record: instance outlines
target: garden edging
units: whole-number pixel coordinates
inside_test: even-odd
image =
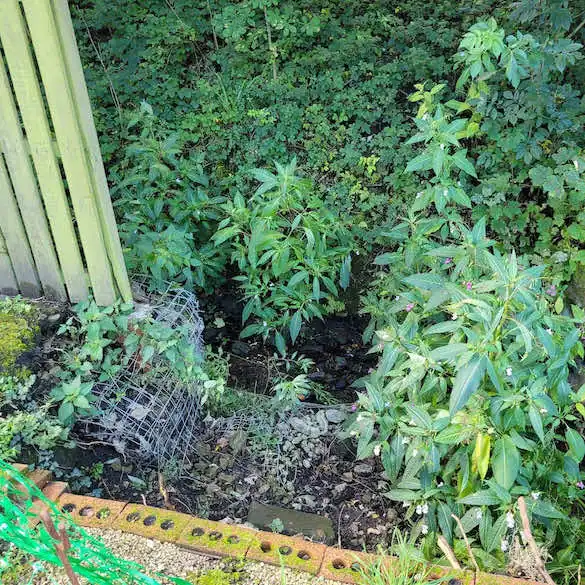
[[[44,495],[67,513],[76,524],[83,527],[120,530],[160,541],[169,542],[208,555],[218,557],[226,556],[277,565],[282,565],[328,579],[350,584],[357,583],[357,569],[360,560],[373,563],[379,556],[372,554],[331,547],[294,537],[203,519],[187,514],[139,504],[77,495],[69,493],[65,482],[51,482],[51,473],[33,472],[27,475],[42,491]],[[452,569],[448,567],[433,565],[430,569],[429,579],[450,575],[448,585],[541,585],[534,581],[486,573]],[[26,471],[26,465],[16,464],[15,468],[22,472]],[[38,501],[35,506],[39,511],[43,508]],[[389,556],[384,562],[392,563],[393,559]]]

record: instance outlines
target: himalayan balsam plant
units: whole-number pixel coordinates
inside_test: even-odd
[[[585,505],[585,475],[579,467],[585,456],[585,442],[580,433],[585,387],[575,392],[568,383],[570,368],[583,353],[578,320],[565,311],[555,286],[543,279],[544,267],[532,266],[488,237],[484,218],[469,228],[460,209],[470,207],[465,184],[477,174],[460,140],[474,133],[473,118],[454,117],[448,112],[465,112],[465,103],[435,104],[421,86],[412,101],[422,101],[417,122],[419,132],[410,143],[424,143],[424,149],[410,163],[406,171],[423,173],[423,185],[408,218],[384,235],[391,250],[378,257],[375,263],[389,267],[375,283],[382,286],[384,314],[375,311],[375,292],[365,307],[372,317],[368,335],[373,336],[380,359],[377,369],[367,378],[348,432],[358,438],[358,458],[380,456],[389,485],[387,497],[404,503],[419,535],[442,533],[451,544],[460,536],[451,514],[461,517],[465,532],[479,541],[478,557],[485,568],[501,567],[514,535],[517,497],[527,496],[535,533],[548,546],[582,555],[585,549],[582,523],[567,516],[572,505]]]

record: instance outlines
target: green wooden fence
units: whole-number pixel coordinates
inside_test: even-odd
[[[130,301],[131,293],[88,96],[68,6],[66,0],[0,0],[0,292],[39,296],[75,301],[86,299],[90,289],[99,305],[111,304],[118,296]]]

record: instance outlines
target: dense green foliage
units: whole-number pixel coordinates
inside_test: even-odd
[[[0,300],[0,458],[13,458],[25,448],[31,447],[41,449],[46,449],[67,438],[68,431],[51,412],[51,402],[42,396],[33,396],[32,388],[37,378],[26,367],[22,367],[18,361],[24,352],[32,348],[39,331],[37,311],[34,306],[18,297]]]
[[[346,288],[361,289],[361,312],[371,318],[363,338],[381,353],[378,368],[365,381],[349,431],[357,437],[359,457],[381,456],[391,497],[405,502],[416,533],[426,534],[424,551],[431,556],[438,532],[460,550],[462,540],[449,514],[457,512],[484,568],[504,568],[516,521],[516,498],[527,494],[535,534],[553,555],[552,568],[570,578],[585,553],[583,443],[584,392],[569,385],[569,374],[581,362],[583,310],[564,302],[562,292],[576,278],[582,291],[585,256],[584,100],[582,94],[583,2],[521,0],[517,2],[383,2],[279,0],[133,1],[77,1],[75,19],[129,266],[150,276],[154,289],[170,279],[207,294],[235,280],[242,300],[242,336],[260,335],[285,355],[310,319],[353,309]],[[280,389],[293,397],[305,378]]]

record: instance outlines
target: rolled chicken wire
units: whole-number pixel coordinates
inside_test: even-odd
[[[189,382],[182,381],[169,367],[162,367],[154,361],[148,377],[144,376],[143,367],[136,355],[129,364],[110,379],[95,385],[94,392],[97,398],[94,404],[99,414],[88,422],[87,429],[88,433],[105,442],[112,444],[120,453],[131,455],[163,465],[169,462],[182,466],[189,458],[189,452],[202,423],[201,394],[202,382],[197,380]],[[133,292],[136,305],[131,318],[138,322],[145,318],[151,318],[173,328],[181,327],[185,329],[187,338],[194,348],[197,355],[204,359],[203,324],[197,299],[193,293],[171,285],[163,294],[148,292],[145,278],[133,281]]]

